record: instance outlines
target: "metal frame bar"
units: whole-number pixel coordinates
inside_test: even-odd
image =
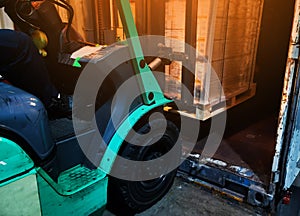
[[[134,67],[135,73],[140,76],[136,77],[138,78],[139,85],[143,98],[144,104],[149,105],[164,98],[163,92],[160,87],[151,70],[146,63],[144,57],[141,45],[136,27],[134,21],[129,1],[127,0],[116,0],[123,26],[127,39],[128,44],[130,53]]]
[[[163,106],[171,101],[165,98],[163,93],[157,81],[152,72],[148,66],[145,62],[143,53],[131,10],[129,0],[116,0],[125,33],[128,40],[128,45],[135,72],[138,76],[138,83],[142,94],[143,92],[143,99],[144,105],[140,106],[125,119],[116,132],[112,138],[104,154],[99,167],[105,172],[109,174],[112,168],[118,152],[123,143],[125,138],[136,123],[140,119],[146,114],[150,112],[154,109],[158,107]]]
[[[189,0],[187,1],[186,2],[186,11],[185,32],[185,43],[189,45],[190,46],[185,46],[185,52],[189,58],[190,59],[196,59],[196,55],[197,35],[197,26],[198,4],[198,0]],[[193,104],[193,101],[188,101],[188,95],[194,95],[195,74],[193,73],[196,69],[196,63],[197,62],[193,61],[192,62],[188,60],[189,68],[194,71],[190,71],[186,68],[182,66],[182,82],[184,86],[186,86],[187,93],[183,87],[181,91],[182,93],[182,101],[189,104]]]

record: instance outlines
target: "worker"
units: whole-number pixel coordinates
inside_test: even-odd
[[[68,107],[62,100],[58,98],[58,92],[51,82],[48,73],[46,66],[40,54],[29,36],[22,32],[6,29],[0,29],[0,74],[2,77],[13,85],[26,91],[38,97],[44,104],[48,112],[50,118],[54,118],[64,116],[68,111]]]
[[[48,112],[49,118],[58,118],[69,114],[69,106],[57,97],[60,95],[52,83],[51,83],[46,65],[35,44],[33,43],[32,38],[23,32],[6,29],[0,29],[0,74],[2,77],[13,85],[26,91],[38,97],[44,104]],[[31,29],[29,25],[19,20],[14,12],[15,1],[9,0],[0,0],[0,8],[4,7],[6,12],[14,22],[15,25],[19,27],[25,32],[29,34]]]

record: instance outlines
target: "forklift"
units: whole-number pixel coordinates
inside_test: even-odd
[[[149,59],[144,57],[128,0],[116,0],[123,26],[128,40],[105,47],[93,46],[94,52],[90,55],[72,58],[73,53],[91,44],[83,41],[82,37],[72,28],[73,8],[64,0],[11,0],[14,24],[22,31],[22,23],[29,25],[40,35],[35,39],[43,44],[38,47],[45,60],[54,85],[59,89],[61,96],[72,109],[72,115],[56,119],[49,119],[46,110],[38,98],[3,81],[0,82],[0,191],[2,198],[0,204],[0,215],[101,215],[105,208],[117,215],[131,215],[144,211],[160,200],[168,191],[173,183],[177,168],[160,159],[162,155],[169,154],[175,164],[179,165],[181,160],[180,115],[175,112],[166,112],[173,101],[165,97],[157,80],[151,71],[163,64],[163,60],[155,56]],[[55,7],[62,7],[70,13],[68,23],[63,23]],[[130,84],[133,96],[128,91],[120,92],[115,96],[119,87],[130,78],[134,80]],[[131,167],[128,161],[143,162],[147,165]],[[151,170],[151,161],[156,161],[155,165],[159,170]],[[133,98],[130,102],[127,98]]]

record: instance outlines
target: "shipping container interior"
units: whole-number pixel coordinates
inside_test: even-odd
[[[256,85],[255,95],[242,103],[238,104],[227,110],[227,120],[225,134],[220,146],[213,157],[214,160],[219,160],[226,163],[222,168],[231,171],[236,171],[245,177],[260,183],[267,192],[271,189],[272,175],[272,166],[275,150],[278,122],[281,99],[289,44],[290,40],[294,11],[295,1],[288,2],[265,0],[263,4],[262,16],[260,23],[260,29],[253,71],[253,81]],[[194,153],[201,153],[204,147],[205,139],[200,139],[195,148]],[[213,163],[210,165],[220,168],[219,164]],[[203,179],[210,182],[210,179]],[[237,25],[235,30],[238,31]]]
[[[240,167],[249,170],[248,177],[263,184],[267,190],[272,177],[271,169],[275,150],[279,111],[291,31],[294,12],[294,1],[283,2],[279,0],[253,0],[249,1],[229,0],[195,0],[191,1],[179,0],[158,1],[152,0],[150,1],[132,1],[133,9],[138,30],[141,35],[148,34],[157,34],[184,41],[195,47],[200,55],[206,57],[213,67],[222,85],[227,106],[232,108],[227,110],[227,121],[225,135],[222,142],[213,158],[225,162],[227,169]],[[194,92],[193,106],[199,107],[204,112],[206,108],[211,109],[222,100],[222,93],[219,92],[218,85],[214,85],[214,80],[210,78],[208,82],[209,94],[202,94],[198,91],[198,85],[206,81],[205,75],[209,72],[202,63],[197,61],[195,67],[195,78],[195,82],[184,83]],[[173,77],[183,82],[185,75],[181,68],[181,62],[174,62],[165,72],[170,74],[174,71]],[[201,153],[207,130],[201,126],[199,141],[194,149],[194,153]],[[171,93],[172,98],[182,100],[181,95],[172,87],[170,92],[165,88],[165,94]],[[168,44],[166,45],[172,47],[174,52],[184,52],[184,47]],[[164,14],[164,20],[154,14]]]
[[[266,185],[270,184],[271,170],[275,149],[279,112],[282,91],[287,58],[288,48],[291,34],[291,30],[293,19],[295,1],[286,2],[265,0],[263,10],[260,34],[256,59],[254,81],[257,85],[255,96],[247,101],[229,110],[225,138],[216,156],[223,160],[229,161],[233,159],[233,164],[237,163],[252,170],[257,177]],[[228,154],[236,155],[231,158]],[[223,146],[226,150],[222,151]]]

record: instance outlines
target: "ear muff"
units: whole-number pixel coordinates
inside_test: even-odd
[[[48,42],[48,39],[46,34],[42,31],[38,30],[34,30],[31,34],[32,39],[36,47],[38,48],[39,52],[43,57],[47,56],[47,52],[43,49],[47,46]]]

